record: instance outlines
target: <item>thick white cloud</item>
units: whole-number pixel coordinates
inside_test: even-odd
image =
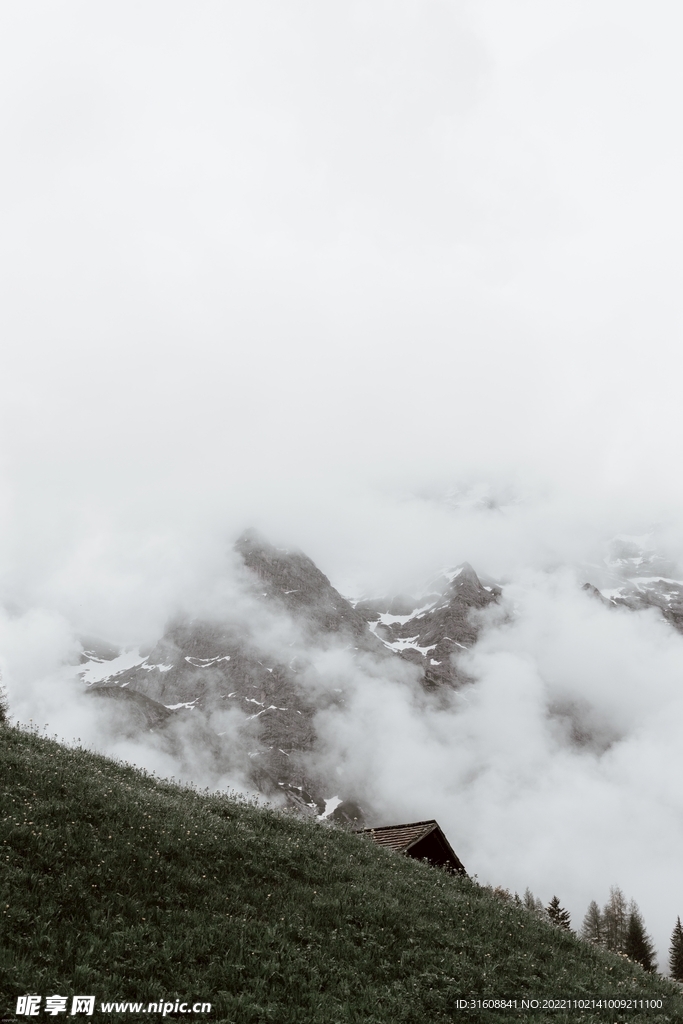
[[[319,726],[329,764],[338,766],[340,785],[356,787],[382,822],[437,817],[468,869],[487,882],[523,892],[528,885],[547,903],[555,893],[569,908],[577,928],[591,899],[606,903],[610,885],[620,885],[640,906],[659,946],[661,966],[665,967],[670,934],[683,902],[679,852],[683,838],[683,801],[678,783],[683,768],[680,739],[683,732],[683,639],[653,612],[615,611],[583,592],[568,573],[530,575],[508,588],[502,605],[494,609],[480,641],[459,663],[473,677],[472,685],[452,696],[450,709],[429,700],[405,680],[372,679],[371,674],[354,672],[346,708],[322,713]]]
[[[598,503],[615,490],[626,503],[647,492],[656,508],[681,496],[674,474],[681,423],[677,389],[681,205],[680,64],[674,44],[679,16],[670,5],[584,4],[482,3],[347,4],[341,10],[308,3],[203,4],[200,12],[180,3],[118,4],[116,10],[78,3],[3,6],[0,117],[8,156],[0,170],[3,222],[2,270],[4,531],[23,581],[74,558],[81,537],[96,545],[109,529],[131,551],[166,537],[183,546],[192,532],[229,531],[256,519],[304,542],[325,519],[330,559],[345,561],[380,517],[405,530],[405,517],[376,493],[450,484],[467,476],[536,479]]]

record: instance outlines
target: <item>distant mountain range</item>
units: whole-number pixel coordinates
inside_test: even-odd
[[[344,704],[344,690],[316,677],[315,652],[339,647],[356,659],[370,657],[389,674],[402,663],[409,663],[425,691],[458,688],[468,680],[458,665],[457,655],[475,644],[480,627],[478,613],[499,600],[502,590],[493,580],[479,576],[468,563],[436,574],[421,594],[393,596],[350,602],[339,593],[313,561],[300,551],[276,548],[254,531],[246,531],[235,544],[250,612],[241,607],[216,619],[175,619],[147,656],[134,651],[122,652],[101,641],[85,643],[80,672],[91,696],[107,702],[113,729],[131,735],[152,732],[157,743],[173,754],[188,748],[216,774],[237,767],[251,785],[271,797],[278,791],[293,808],[342,821],[364,821],[363,808],[338,789],[338,781],[311,767],[317,742],[315,716],[322,708]],[[601,569],[600,588],[588,582],[585,588],[607,604],[634,609],[656,607],[675,627],[683,632],[683,583],[665,574],[666,565],[624,545]],[[222,712],[241,711],[238,735]]]
[[[605,561],[604,567],[599,567],[599,591],[602,598],[615,607],[624,607],[634,610],[657,608],[672,626],[683,633],[683,580],[672,578],[677,569],[674,565],[654,552],[645,550],[636,540],[619,539],[613,543],[611,555]],[[598,588],[589,583],[588,588],[596,592]]]

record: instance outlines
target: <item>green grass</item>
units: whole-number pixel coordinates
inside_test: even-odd
[[[467,879],[459,879],[378,848],[357,836],[222,796],[207,795],[159,781],[131,767],[9,727],[0,727],[0,783],[2,815],[0,894],[0,1015],[12,1020],[17,995],[95,994],[97,1020],[110,1018],[99,1010],[100,1001],[207,1001],[213,1004],[210,1020],[288,1024],[352,1022],[551,1021],[683,1021],[683,1004],[676,986],[619,957],[595,949]],[[600,998],[663,999],[663,1010],[521,1011],[522,998]],[[456,999],[518,999],[518,1009],[457,1009]],[[118,1021],[153,1020],[148,1014],[126,1013]]]

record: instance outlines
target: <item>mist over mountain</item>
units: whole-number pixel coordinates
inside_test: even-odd
[[[554,5],[532,0],[313,3],[89,4],[32,2],[0,5],[0,116],[7,157],[1,162],[0,667],[14,719],[158,772],[215,789],[239,789],[311,814],[382,823],[437,817],[467,869],[496,885],[562,899],[576,924],[591,899],[604,906],[611,884],[634,896],[661,950],[682,911],[683,599],[680,362],[683,144],[679,132],[683,78],[680,8],[605,0]]]
[[[345,598],[310,557],[296,548],[277,546],[253,529],[239,536],[221,570],[229,578],[213,605],[203,597],[193,610],[175,612],[157,637],[141,649],[90,638],[79,644],[50,617],[23,616],[3,620],[4,673],[14,714],[87,739],[96,748],[199,785],[254,793],[303,813],[358,825],[437,817],[464,862],[484,880],[520,891],[560,892],[575,921],[616,882],[635,895],[662,950],[666,946],[671,906],[679,899],[677,856],[679,825],[671,813],[670,767],[681,761],[677,735],[683,724],[680,689],[683,646],[677,609],[683,581],[674,577],[675,561],[655,554],[652,536],[623,536],[608,543],[602,561],[544,571],[532,570],[498,582],[466,563],[436,571],[415,592]],[[30,660],[39,637],[44,669]]]
[[[113,700],[111,719],[121,718],[118,728],[130,733],[153,730],[170,751],[179,730],[193,734],[192,743],[214,753],[216,778],[232,764],[260,791],[275,799],[285,797],[293,806],[330,814],[337,820],[363,820],[363,792],[339,793],[334,773],[319,770],[326,751],[320,750],[315,721],[319,712],[344,705],[351,676],[370,663],[377,675],[412,685],[417,692],[446,694],[468,680],[457,667],[457,655],[474,645],[480,627],[470,613],[482,610],[501,595],[498,586],[482,584],[469,564],[436,575],[419,596],[378,598],[353,603],[342,597],[311,559],[300,551],[277,548],[252,529],[240,535],[233,548],[239,557],[241,590],[232,609],[219,618],[175,618],[145,657],[132,653],[119,655],[111,645],[102,642],[83,651],[81,674],[93,698]],[[337,654],[350,662],[343,670],[330,663]],[[238,719],[240,739],[236,745],[234,727]],[[219,728],[229,720],[233,728]]]

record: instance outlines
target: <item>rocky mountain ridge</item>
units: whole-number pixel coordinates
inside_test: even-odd
[[[243,562],[248,593],[257,619],[262,608],[266,625],[274,620],[288,625],[278,643],[267,641],[238,617],[215,620],[180,619],[171,623],[152,650],[144,657],[133,652],[114,657],[107,645],[85,651],[81,673],[91,694],[100,699],[117,695],[116,708],[128,710],[123,728],[133,732],[144,719],[147,729],[161,731],[172,743],[173,732],[191,718],[196,741],[207,748],[220,747],[220,721],[233,710],[241,712],[242,764],[252,784],[267,794],[284,793],[290,803],[339,819],[359,817],[358,807],[334,791],[334,780],[310,775],[310,754],[316,746],[315,716],[324,706],[344,704],[344,687],[331,687],[316,677],[315,661],[308,653],[337,647],[353,658],[370,657],[391,676],[392,665],[409,662],[425,689],[460,686],[464,679],[457,666],[457,653],[475,643],[478,627],[471,614],[498,599],[500,588],[481,582],[469,564],[434,577],[427,593],[417,598],[381,599],[354,604],[342,596],[310,558],[298,550],[278,549],[251,530],[239,538],[234,548]],[[223,754],[226,763],[236,755],[234,749]]]
[[[612,549],[600,567],[587,567],[587,575],[595,580],[585,587],[597,593],[613,607],[621,607],[636,611],[651,608],[657,609],[677,631],[683,633],[683,580],[674,578],[677,573],[677,566],[644,545],[640,538],[617,538],[612,544]]]
[[[500,598],[502,591],[493,581],[483,583],[468,562],[452,570],[444,570],[432,579],[425,592],[416,598],[406,597],[367,600],[358,603],[355,610],[363,614],[375,636],[379,638],[386,648],[421,667],[424,672],[424,685],[433,688],[443,685],[457,686],[465,682],[465,677],[458,669],[456,658],[459,652],[469,649],[476,642],[479,626],[472,612],[481,611]]]
[[[107,702],[111,723],[130,736],[150,731],[174,755],[182,746],[181,739],[208,760],[215,771],[239,769],[250,785],[270,796],[279,793],[296,808],[342,820],[360,819],[356,794],[339,792],[337,780],[318,769],[316,715],[333,704],[343,710],[346,698],[343,681],[329,680],[319,668],[320,656],[336,650],[362,670],[363,659],[370,658],[377,672],[404,678],[408,664],[416,687],[444,696],[468,682],[458,656],[476,643],[483,611],[501,598],[502,589],[493,579],[480,578],[469,563],[435,574],[422,593],[350,601],[341,595],[312,560],[301,551],[277,548],[253,531],[246,531],[234,545],[243,571],[243,608],[211,619],[179,618],[170,623],[151,651],[144,656],[133,651],[118,654],[109,644],[88,642],[80,672],[90,694]],[[683,583],[666,574],[671,567],[624,545],[593,576],[601,586],[586,582],[585,589],[613,608],[657,608],[674,627],[683,632]],[[601,743],[584,726],[571,722],[577,742]]]

